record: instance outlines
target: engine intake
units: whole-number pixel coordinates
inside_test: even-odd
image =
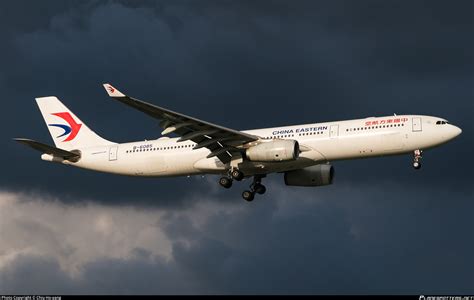
[[[321,186],[333,184],[332,183],[334,176],[334,170],[333,166],[326,164],[321,164],[297,170],[285,172],[284,176],[285,184],[289,186]]]
[[[295,140],[275,140],[268,142],[264,142],[255,146],[251,147],[246,150],[246,155],[249,160],[254,161],[270,162],[294,160],[298,158],[300,151],[298,142]]]

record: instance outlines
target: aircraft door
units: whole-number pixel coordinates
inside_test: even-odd
[[[412,120],[412,131],[414,132],[418,131],[422,131],[422,122],[420,117],[413,117]]]
[[[330,126],[330,130],[329,134],[330,138],[334,138],[338,137],[338,135],[339,125],[332,125]]]
[[[117,160],[117,158],[118,146],[112,146],[110,147],[109,148],[109,161],[113,161]]]

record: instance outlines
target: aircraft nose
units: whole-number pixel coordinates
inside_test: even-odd
[[[462,133],[462,129],[456,126],[452,125],[452,136],[453,134],[452,138],[454,138],[461,134]]]

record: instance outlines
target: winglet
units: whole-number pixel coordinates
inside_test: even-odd
[[[106,83],[102,85],[104,86],[104,87],[110,97],[125,97],[125,95],[108,83]]]

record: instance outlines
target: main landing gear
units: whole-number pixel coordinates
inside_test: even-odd
[[[240,181],[244,178],[244,174],[239,170],[237,169],[233,169],[230,173],[231,177],[234,179],[238,181]]]
[[[419,169],[421,168],[421,164],[422,152],[424,151],[420,150],[415,150],[413,154],[413,165],[414,169]]]
[[[259,194],[264,194],[266,191],[266,187],[261,183],[261,179],[266,176],[262,175],[255,175],[252,183],[250,186],[250,190],[246,190],[242,193],[242,197],[247,201],[252,201],[254,198],[256,193]],[[237,169],[232,169],[234,170],[230,171],[228,176],[220,177],[219,184],[223,187],[228,189],[232,186],[233,180],[241,181],[244,177],[244,175],[241,171]]]
[[[219,184],[223,187],[228,189],[229,188],[232,186],[233,180],[241,181],[244,177],[244,175],[241,171],[237,169],[233,169],[233,170],[229,172],[228,176],[221,177],[219,181]]]
[[[253,200],[256,193],[260,194],[264,194],[266,192],[266,188],[262,183],[261,185],[261,180],[264,176],[260,176],[256,175],[257,176],[254,176],[253,182],[250,186],[250,190],[246,190],[242,193],[242,197],[247,201],[251,201]]]
[[[221,177],[219,181],[219,184],[223,187],[228,189],[229,188],[232,186],[233,180],[231,178],[227,177]]]

